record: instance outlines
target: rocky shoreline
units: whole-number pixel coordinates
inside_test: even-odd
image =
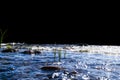
[[[71,44],[73,45],[69,44],[57,44],[59,45],[55,44],[41,44],[43,45],[36,44],[32,44],[18,43],[5,43],[1,44],[1,50],[2,48],[1,52],[22,52],[20,51],[24,50],[22,53],[30,54],[35,53],[41,53],[42,50],[51,51],[56,49],[57,50],[67,50],[75,52],[83,52],[94,53],[98,53],[113,54],[118,54],[119,56],[120,52],[120,49],[119,51],[120,46],[114,46],[110,45],[112,46],[102,45],[103,46],[99,45],[77,45]]]

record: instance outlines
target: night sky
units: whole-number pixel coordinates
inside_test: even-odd
[[[1,11],[4,12],[4,13],[0,15],[0,28],[4,29],[2,30],[8,29],[8,31],[4,40],[4,42],[17,42],[36,43],[46,43],[44,44],[51,43],[68,43],[66,44],[73,43],[80,43],[95,44],[108,45],[106,44],[115,45],[120,45],[119,37],[120,31],[119,33],[119,29],[115,28],[118,27],[118,22],[117,17],[114,13],[107,9],[101,10],[97,8],[95,9],[90,9],[86,8],[82,9],[77,9],[67,8],[63,9],[53,8],[35,9],[29,8],[31,9],[26,8],[24,9],[20,9],[14,10],[8,9],[5,11]]]

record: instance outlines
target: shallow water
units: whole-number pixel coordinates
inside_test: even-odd
[[[42,53],[37,55],[31,54],[31,55],[19,53],[0,53],[0,80],[67,80],[71,79],[76,80],[119,80],[120,78],[120,56],[118,55],[111,55],[99,53],[91,53],[83,52],[61,51],[61,57],[57,57],[59,52],[56,53],[56,58],[53,51],[42,51]],[[45,71],[40,68],[46,65],[49,65],[62,67],[63,69],[59,71]],[[57,73],[59,75],[55,77],[53,75]],[[77,72],[76,74],[72,74],[72,72]],[[64,54],[65,53],[67,54]]]

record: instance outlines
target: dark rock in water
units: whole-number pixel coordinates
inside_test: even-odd
[[[28,54],[40,54],[41,52],[37,50],[28,50],[21,53]]]
[[[21,53],[28,54],[32,54],[33,52],[29,50],[23,52]]]
[[[9,52],[16,52],[18,50],[14,49],[5,49],[0,52],[6,53]]]
[[[73,71],[69,73],[72,74],[74,75],[79,73],[77,71]]]
[[[38,52],[38,54],[41,53],[40,51],[36,50],[32,51],[37,54]]]
[[[89,50],[79,50],[79,52],[89,52]]]
[[[44,70],[61,70],[62,68],[55,66],[45,66],[40,69]]]

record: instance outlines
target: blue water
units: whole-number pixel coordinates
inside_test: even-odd
[[[1,53],[0,51],[0,80],[61,80],[66,77],[67,79],[80,80],[120,80],[120,56],[111,55],[99,53],[94,54],[92,53],[73,52],[67,51],[65,57],[64,56],[65,51],[62,51],[61,54],[61,58],[58,57],[58,52],[55,58],[53,51],[52,53],[52,51],[45,52],[47,51],[42,51],[42,53],[40,54],[35,55],[27,54],[23,54],[18,52],[16,53]],[[59,71],[45,71],[40,68],[46,65],[49,65],[62,67],[63,69]],[[59,73],[59,76],[53,78],[49,77],[51,76],[55,73]],[[69,73],[73,72],[75,71],[78,73],[76,74],[71,74]],[[63,72],[68,72],[69,74],[65,76],[65,73]],[[59,62],[61,64],[56,64]]]

